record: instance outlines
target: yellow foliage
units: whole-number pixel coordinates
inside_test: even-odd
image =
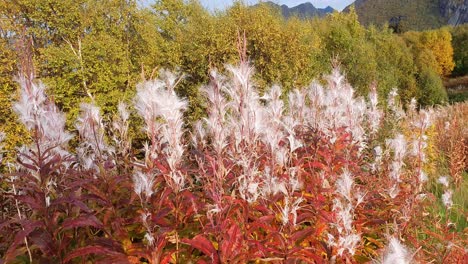
[[[423,32],[421,38],[423,45],[430,50],[434,54],[435,58],[438,63],[436,70],[440,75],[449,75],[455,66],[453,59],[453,48],[451,43],[452,39],[450,32],[446,29],[442,29],[438,30],[427,31]]]
[[[416,61],[419,67],[429,67],[436,71],[439,75],[444,76],[448,75],[451,73],[455,66],[453,59],[453,55],[454,51],[452,45],[452,36],[448,29],[443,28],[436,30],[432,30],[421,32],[408,32],[404,34],[405,39],[410,43],[415,51]]]

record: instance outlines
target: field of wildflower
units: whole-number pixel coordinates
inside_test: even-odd
[[[74,134],[65,130],[66,119],[48,95],[46,87],[31,76],[19,76],[21,95],[13,107],[19,118],[31,137],[17,152],[16,162],[4,162],[1,176],[0,263],[379,263],[468,263],[468,210],[467,177],[468,103],[419,110],[415,100],[403,108],[395,89],[387,98],[378,98],[375,86],[367,98],[357,97],[338,66],[328,75],[306,87],[283,94],[280,86],[274,86],[262,95],[256,89],[252,67],[244,60],[237,65],[228,67],[226,76],[212,70],[210,83],[201,88],[206,98],[206,117],[191,126],[183,121],[188,102],[174,91],[180,77],[168,71],[161,71],[158,78],[141,82],[131,106],[121,103],[115,116],[109,121],[101,116],[99,107],[93,103],[83,103]],[[133,143],[129,131],[133,114],[139,117],[147,138],[139,148]]]

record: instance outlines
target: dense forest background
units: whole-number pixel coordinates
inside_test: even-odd
[[[389,25],[366,27],[360,24],[353,8],[347,13],[333,13],[323,18],[301,19],[293,17],[286,19],[272,5],[264,4],[251,7],[238,3],[224,11],[212,13],[206,10],[196,1],[170,0],[156,1],[144,6],[133,0],[19,0],[0,2],[0,129],[7,133],[6,149],[11,149],[24,139],[22,127],[18,125],[10,104],[17,97],[15,77],[20,66],[32,59],[35,76],[43,81],[49,88],[48,92],[61,110],[68,113],[69,127],[78,115],[80,102],[94,100],[107,115],[115,110],[119,101],[127,101],[134,97],[136,90],[135,85],[143,78],[152,78],[159,69],[175,70],[184,76],[177,88],[179,95],[189,100],[189,110],[186,115],[189,123],[202,117],[207,103],[197,89],[207,82],[212,69],[224,70],[224,65],[239,61],[238,44],[239,35],[245,35],[247,42],[247,55],[256,70],[255,77],[261,91],[274,84],[279,84],[286,90],[296,87],[302,87],[330,72],[333,64],[339,63],[347,78],[360,95],[366,95],[372,83],[377,85],[380,98],[386,98],[392,88],[397,87],[403,103],[415,97],[421,106],[442,104],[449,100],[442,80],[452,75],[462,76],[468,74],[467,43],[468,26],[448,27],[435,30],[395,34]],[[464,100],[459,95],[453,100]]]

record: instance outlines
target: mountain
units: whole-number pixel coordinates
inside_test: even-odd
[[[468,23],[468,0],[357,0],[351,5],[345,8],[343,12],[348,12],[353,4],[360,21],[360,22],[366,25],[373,24],[380,25],[387,23],[398,31],[415,30],[420,30],[436,28],[446,25],[456,25]]]
[[[291,8],[286,5],[281,5],[281,6],[273,2],[267,1],[269,2],[264,2],[267,4],[271,6],[276,9],[276,8],[281,10],[282,15],[287,18],[291,17],[292,16],[297,16],[300,18],[305,19],[313,17],[322,17],[326,15],[335,11],[332,7],[328,6],[325,8],[316,8],[312,3],[308,2],[292,7]]]
[[[448,19],[448,23],[451,25],[458,25],[468,23],[468,0],[462,1],[464,0],[444,0],[442,1],[441,2],[440,9],[441,13],[444,17]]]

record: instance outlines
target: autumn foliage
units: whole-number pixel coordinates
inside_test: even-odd
[[[467,263],[466,236],[448,214],[467,214],[452,196],[462,186],[466,172],[466,115],[456,115],[460,111],[466,111],[466,103],[455,107],[460,110],[434,109],[417,110],[415,101],[403,112],[396,91],[391,92],[384,109],[373,86],[368,98],[358,97],[337,66],[322,82],[315,81],[306,87],[282,94],[280,87],[274,86],[261,96],[252,77],[254,70],[244,58],[238,65],[226,67],[230,75],[224,76],[213,69],[208,84],[200,88],[208,106],[206,116],[189,129],[184,122],[183,114],[187,109],[187,101],[177,95],[176,89],[181,77],[162,70],[158,79],[138,83],[132,108],[121,103],[112,121],[105,121],[95,103],[83,104],[75,126],[77,135],[65,131],[65,117],[46,94],[46,87],[31,76],[19,76],[21,95],[13,108],[31,136],[30,142],[17,150],[17,162],[5,164],[6,172],[1,178],[6,183],[1,200],[4,206],[0,223],[0,262],[5,263],[226,263],[358,263],[373,261],[380,263],[408,263],[434,261],[441,263]],[[133,146],[128,131],[132,113],[141,117],[147,140],[140,148]],[[447,176],[437,175],[433,167],[444,158],[448,159]],[[440,211],[434,211],[434,203],[440,203]],[[72,145],[69,141],[75,136],[79,139]],[[432,190],[437,185],[443,193]],[[442,140],[445,132],[449,140]]]

